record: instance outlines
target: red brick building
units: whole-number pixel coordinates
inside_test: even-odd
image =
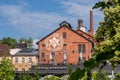
[[[91,10],[90,13],[90,29],[87,34],[86,29],[86,28],[87,27],[83,26],[83,20],[81,19],[78,20],[78,25],[77,30],[73,30],[71,26],[68,22],[64,21],[61,24],[60,22],[60,27],[42,39],[38,42],[39,52],[39,60],[40,64],[62,64],[60,63],[69,64],[78,64],[84,61],[89,59],[91,56],[91,54],[94,42],[93,41],[94,30],[93,23],[93,14]]]

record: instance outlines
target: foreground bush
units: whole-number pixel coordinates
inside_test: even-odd
[[[92,76],[93,80],[110,80],[109,75],[107,74],[108,73],[102,70],[97,70],[99,71],[94,71],[92,74]]]
[[[114,80],[120,80],[120,73],[117,73],[115,76]]]

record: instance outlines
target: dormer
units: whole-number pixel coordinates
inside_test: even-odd
[[[60,23],[60,27],[65,26],[72,28],[70,24],[66,21],[64,21]]]

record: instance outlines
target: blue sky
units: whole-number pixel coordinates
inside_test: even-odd
[[[29,38],[27,37],[38,38],[42,38],[54,30],[58,28],[60,23],[65,20],[66,21],[70,23],[75,31],[77,28],[77,20],[79,19],[83,19],[84,23],[83,23],[89,30],[89,12],[92,8],[95,3],[99,1],[100,0],[0,0],[0,39],[4,38],[5,37],[11,37],[17,39],[21,38],[22,37]],[[103,15],[101,11],[97,9],[98,10],[93,10],[94,16],[94,23],[95,29],[96,31],[99,22],[103,20]]]

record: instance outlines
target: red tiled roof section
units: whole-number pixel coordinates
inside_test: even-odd
[[[4,44],[0,44],[0,57],[5,56],[10,56],[10,47]]]

